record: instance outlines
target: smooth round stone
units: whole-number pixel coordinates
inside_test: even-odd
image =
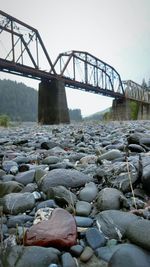
[[[149,252],[137,246],[130,244],[121,244],[119,249],[113,254],[109,262],[108,267],[149,267],[150,265],[150,256]]]
[[[84,174],[81,172],[76,170],[60,169],[56,169],[49,171],[43,178],[40,187],[42,192],[47,192],[50,187],[58,186],[61,185],[66,187],[67,188],[71,187],[72,188],[80,187],[84,185],[89,181],[92,180],[92,177],[88,177],[90,176]]]
[[[139,133],[134,133],[130,135],[127,137],[128,144],[140,144],[140,139],[142,138],[143,134]]]
[[[95,201],[96,196],[98,192],[98,190],[96,184],[94,182],[91,182],[87,183],[83,189],[79,192],[79,199],[83,201],[92,202],[94,199]]]
[[[56,249],[51,247],[49,248],[40,247],[36,246],[31,246],[27,247],[23,246],[12,246],[11,249],[7,249],[3,252],[0,252],[0,257],[2,264],[2,266],[13,267],[11,266],[22,267],[32,266],[41,267],[46,267],[53,263],[57,264],[59,261],[60,251]],[[7,265],[4,264],[7,262]]]
[[[78,227],[88,227],[92,226],[93,222],[93,220],[92,219],[87,217],[75,216],[76,223]]]
[[[141,247],[150,251],[150,221],[145,219],[141,220],[139,220],[134,222],[131,224],[129,224],[125,233],[125,235],[130,241],[131,242]]]
[[[53,156],[49,156],[47,157],[44,159],[43,159],[42,163],[45,164],[49,164],[47,165],[54,164],[55,164],[59,162],[60,161],[59,157]]]
[[[14,193],[19,192],[23,189],[23,185],[15,181],[10,181],[4,182],[0,181],[0,197],[2,197],[11,193]]]
[[[17,215],[18,213],[22,213],[28,210],[30,210],[34,208],[35,204],[35,200],[33,195],[31,194],[33,193],[10,193],[3,197],[3,203],[4,213],[8,213],[10,214]]]
[[[79,245],[75,245],[71,247],[70,250],[71,254],[76,257],[79,257],[83,251],[84,247],[83,249],[83,246]]]
[[[117,149],[113,149],[105,153],[100,156],[99,156],[97,161],[100,162],[102,161],[100,160],[105,160],[103,159],[111,161],[116,159],[122,157],[122,155],[123,155],[121,151]]]
[[[36,210],[43,208],[49,207],[50,208],[54,208],[58,207],[55,201],[56,200],[50,199],[48,200],[46,200],[39,203],[38,204],[36,207]]]
[[[33,222],[33,219],[35,219],[31,216],[22,214],[20,215],[14,216],[10,216],[8,217],[7,226],[10,228],[16,227],[16,225],[22,226],[27,222]]]
[[[62,263],[62,267],[77,267],[76,263],[71,254],[67,252],[63,254],[61,258]]]
[[[96,228],[91,228],[87,230],[85,234],[86,240],[89,246],[94,250],[99,247],[101,247],[105,245],[106,243],[106,239],[103,233],[102,233]]]
[[[86,246],[83,251],[81,255],[80,254],[80,259],[81,261],[86,262],[92,257],[94,252],[93,251],[91,247],[87,246]]]
[[[76,200],[77,202],[77,198],[75,194],[70,191],[70,190],[63,186],[55,186],[57,187],[53,187],[49,188],[48,193],[47,191],[47,196],[48,200],[49,198],[51,199],[55,199],[56,203],[58,203],[58,205],[62,207],[63,206],[67,206],[65,205],[69,206],[70,205],[74,207],[75,205]]]
[[[16,181],[23,184],[24,185],[26,185],[30,183],[33,183],[35,174],[35,170],[28,170],[30,171],[23,172],[16,175],[15,178]]]
[[[135,152],[139,153],[146,152],[144,148],[141,146],[137,144],[130,144],[128,147],[128,148],[131,152]]]
[[[88,216],[90,214],[91,210],[91,204],[87,202],[83,201],[78,201],[76,204],[76,215],[81,216]]]
[[[120,208],[120,196],[123,196],[123,194],[118,190],[114,188],[106,188],[102,189],[99,193],[97,197],[97,208],[99,211],[108,210],[116,210],[114,209],[119,210]]]
[[[140,144],[146,146],[146,148],[150,148],[150,136],[149,138],[147,137],[148,138],[144,137],[140,139]]]

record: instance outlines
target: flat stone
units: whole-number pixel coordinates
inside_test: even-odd
[[[36,210],[40,210],[38,209],[49,207],[50,208],[54,208],[58,207],[58,206],[54,200],[52,199],[48,199],[50,200],[46,200],[41,202],[37,204],[36,209]]]
[[[92,226],[93,222],[94,221],[90,218],[89,217],[75,216],[76,223],[78,227],[88,227]]]
[[[87,183],[83,189],[79,192],[79,199],[83,201],[92,202],[96,198],[98,191],[96,184],[94,182],[90,182],[88,183]]]
[[[22,172],[20,173],[15,176],[15,180],[18,182],[24,184],[22,185],[27,185],[29,183],[33,183],[34,180],[35,170],[28,170],[30,171]]]
[[[45,158],[44,158],[42,162],[43,164],[47,164],[50,165],[51,164],[55,164],[59,162],[60,161],[59,157],[53,156],[49,156]]]
[[[96,228],[91,228],[87,230],[85,234],[86,240],[89,246],[94,250],[99,247],[101,247],[105,245],[106,243],[106,239],[103,233],[99,233],[101,232]]]
[[[106,160],[107,160],[111,161],[116,159],[122,157],[123,153],[119,150],[117,149],[113,149],[105,153],[100,156],[99,156],[97,161],[100,162],[100,161],[105,159]]]
[[[33,217],[28,215],[22,214],[21,215],[11,216],[8,217],[7,226],[10,228],[15,228],[17,224],[19,226],[24,226],[26,222],[33,222]]]
[[[123,194],[118,190],[114,188],[106,188],[102,189],[99,193],[97,197],[97,207],[98,211],[109,210],[116,210],[114,209],[119,210],[120,208],[120,196],[123,196]]]
[[[55,169],[50,171],[43,177],[40,187],[43,192],[47,192],[50,187],[58,186],[59,185],[65,186],[67,188],[71,187],[72,188],[80,187],[84,185],[89,181],[93,179],[87,175],[83,174],[83,173],[76,170],[59,169]]]
[[[127,229],[125,233],[125,235],[130,241],[130,242],[134,243],[134,244],[139,246],[150,251],[150,221],[145,219],[141,220],[139,220],[132,223],[128,225]]]
[[[71,247],[71,246],[76,244],[77,230],[75,221],[72,215],[65,210],[60,208],[56,208],[52,213],[52,214],[49,219],[50,220],[43,221],[37,224],[32,226],[27,232],[26,230],[25,239],[25,243],[26,245],[35,246],[33,245],[40,246],[51,246],[64,248],[65,247]]]
[[[12,193],[3,197],[3,205],[4,213],[8,213],[13,215],[17,215],[17,214],[25,212],[25,211],[33,209],[35,205],[35,200],[33,195],[31,194],[33,193]]]
[[[86,246],[83,251],[81,255],[80,256],[80,260],[84,262],[86,262],[92,257],[94,252],[93,251],[91,247]]]
[[[91,210],[92,207],[90,203],[83,201],[78,201],[76,204],[76,215],[81,216],[88,216],[90,214]]]
[[[146,152],[144,148],[141,146],[137,144],[130,144],[128,147],[128,148],[131,152],[135,152],[139,153]]]
[[[83,251],[84,247],[83,249],[83,246],[79,245],[75,245],[71,247],[70,250],[71,254],[76,257],[79,257]]]
[[[61,207],[65,206],[68,205],[66,206],[72,205],[74,208],[75,203],[77,200],[77,198],[75,194],[70,191],[70,190],[63,186],[56,186],[58,187],[53,187],[49,188],[49,190],[47,192],[47,198],[51,198],[55,199],[56,203]]]

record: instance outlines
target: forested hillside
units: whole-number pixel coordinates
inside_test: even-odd
[[[18,121],[37,121],[38,111],[38,92],[34,89],[30,87],[27,87],[25,84],[21,83],[17,83],[16,81],[6,80],[0,80],[0,115],[4,114],[8,115],[11,119],[11,120]],[[69,110],[70,117],[71,121],[80,121],[82,120],[81,111],[80,109],[77,109],[73,110]]]
[[[22,83],[18,83],[14,81],[8,80],[0,80],[0,114],[7,114],[12,120],[31,121],[36,121],[37,119],[38,98],[38,95],[36,90],[32,88],[28,87],[24,84]]]

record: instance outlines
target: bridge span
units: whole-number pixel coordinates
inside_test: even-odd
[[[0,10],[0,71],[35,79],[40,80],[39,89],[38,117],[39,123],[50,124],[64,122],[69,122],[69,116],[65,91],[65,87],[83,90],[89,92],[111,97],[115,99],[116,103],[123,103],[127,99],[133,99],[141,102],[140,96],[144,98],[147,103],[150,103],[149,94],[147,97],[147,92],[141,93],[142,89],[133,82],[123,83],[119,74],[113,67],[89,53],[82,51],[72,51],[59,54],[57,58],[53,64],[43,42],[38,30],[16,18]]]

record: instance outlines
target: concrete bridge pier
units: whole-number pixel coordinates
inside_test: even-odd
[[[112,109],[112,119],[115,120],[149,120],[150,118],[150,104],[130,99],[125,98],[123,99],[117,99],[113,100]]]
[[[43,81],[39,84],[38,105],[38,122],[42,124],[47,124],[47,125],[63,123],[68,123],[70,122],[69,113],[67,105],[67,101],[66,97],[65,86],[63,81],[59,81],[55,79],[54,80],[48,81]]]
[[[124,99],[114,99],[112,105],[112,119],[115,120],[119,121],[122,120],[130,120],[130,111],[129,104],[128,100]]]

